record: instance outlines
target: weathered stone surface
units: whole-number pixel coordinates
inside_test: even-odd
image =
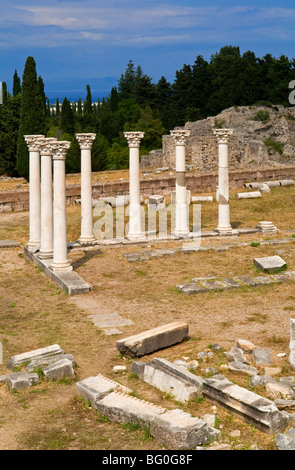
[[[90,377],[79,382],[77,382],[76,387],[78,395],[88,401],[90,401],[92,407],[95,408],[96,406],[96,402],[100,400],[105,396],[113,391],[117,391],[122,392],[127,394],[132,392],[132,390],[122,385],[99,374],[98,376]]]
[[[20,246],[20,243],[13,240],[7,239],[3,239],[1,240],[0,241],[0,248],[5,248],[16,247]]]
[[[204,293],[208,292],[208,289],[197,284],[191,283],[192,284],[179,285],[175,287],[180,290],[181,290],[183,294],[189,295],[193,294]]]
[[[236,345],[237,347],[242,349],[245,352],[251,352],[257,347],[250,341],[242,339],[238,339],[236,343]]]
[[[153,437],[158,440],[169,448],[174,449],[190,449],[198,445],[203,445],[215,440],[219,437],[220,431],[208,426],[206,422],[198,418],[194,417],[180,409],[173,409],[175,410],[170,410],[158,416],[151,422],[150,431]]]
[[[250,364],[244,356],[243,351],[241,348],[236,347],[232,347],[230,351],[226,353],[226,356],[229,362],[237,361],[246,364]]]
[[[7,386],[11,390],[19,390],[31,387],[32,386],[39,383],[40,381],[39,377],[37,373],[16,372],[8,375],[6,381]]]
[[[40,367],[44,367],[48,365],[52,364],[62,359],[67,359],[71,361],[73,366],[73,368],[76,364],[75,357],[71,354],[57,354],[59,355],[52,356],[48,356],[38,357],[29,362],[25,367],[28,372],[32,372],[38,368]]]
[[[170,346],[178,343],[184,340],[188,335],[188,325],[182,322],[172,322],[153,329],[145,331],[136,335],[121,339],[116,342],[116,345],[119,352],[127,356],[135,357],[139,357]]]
[[[267,375],[268,376],[274,376],[280,374],[282,370],[280,367],[270,367],[266,366],[268,367],[263,367],[263,374]]]
[[[55,355],[64,354],[64,352],[61,347],[57,344],[23,353],[18,355],[12,356],[8,361],[6,365],[6,366],[8,370],[12,370],[16,367],[37,358],[46,357],[50,355],[55,356]]]
[[[290,400],[295,398],[295,395],[293,389],[286,384],[282,383],[274,383],[270,382],[265,385],[266,391],[269,395],[270,397],[277,398],[282,398]]]
[[[196,379],[194,384],[187,380],[186,373],[193,376],[185,369],[182,374],[179,374],[179,369],[183,366],[178,366],[174,367],[172,363],[170,363],[170,368],[161,367],[161,362],[156,362],[148,363],[137,361],[132,364],[131,371],[132,373],[136,373],[138,377],[151,385],[164,392],[171,394],[177,401],[184,402],[191,400],[201,394],[202,384],[201,378],[199,384]]]
[[[203,382],[202,378],[175,364],[165,359],[161,358],[154,358],[152,362],[155,366],[163,369],[172,373],[185,380],[189,383],[193,385],[198,393],[200,394],[202,391]]]
[[[295,409],[295,399],[284,399],[278,398],[280,399],[275,399],[275,404],[279,410],[288,409]]]
[[[72,363],[69,359],[62,359],[58,361],[43,368],[42,370],[44,374],[45,377],[50,380],[59,380],[63,378],[73,378],[75,375]]]
[[[286,434],[284,434],[280,433],[276,435],[275,440],[275,445],[278,451],[279,450],[287,451],[291,450],[295,450],[295,437],[289,436]]]
[[[96,401],[95,407],[100,415],[108,417],[112,422],[138,424],[143,427],[149,426],[152,421],[159,415],[165,413],[167,409],[155,405],[146,401],[140,400],[130,395],[128,395],[115,391],[106,395],[100,400]]]
[[[236,374],[240,375],[244,375],[244,374],[252,376],[257,374],[257,372],[258,372],[256,368],[239,361],[233,361],[228,364],[229,370],[230,371]]]
[[[253,360],[258,367],[267,366],[272,366],[273,364],[272,358],[271,358],[269,350],[267,349],[259,348],[257,348],[253,350],[252,355]]]
[[[262,258],[254,258],[253,263],[254,261],[254,265],[264,272],[273,273],[275,273],[281,271],[281,270],[286,268],[286,263],[280,256],[276,255],[275,256],[271,256]]]
[[[250,387],[254,387],[267,384],[268,382],[276,383],[276,380],[272,377],[265,375],[257,375],[259,374],[252,376],[249,383]]]
[[[280,412],[272,401],[262,397],[253,392],[232,383],[223,376],[216,376],[204,380],[203,385],[203,394],[209,398],[217,402],[239,416],[248,423],[253,424],[259,429],[269,434],[285,430],[290,422],[284,412]]]

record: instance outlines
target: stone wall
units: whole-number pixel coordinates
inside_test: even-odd
[[[229,176],[231,190],[232,189],[242,188],[244,183],[258,181],[262,182],[266,181],[286,179],[295,179],[295,165],[276,168],[271,167],[256,169],[240,170],[230,171]],[[186,179],[187,189],[194,193],[212,192],[216,190],[218,179],[218,171],[210,173],[200,173],[196,174],[188,172]],[[140,183],[141,194],[143,197],[155,194],[162,194],[168,196],[175,188],[175,175],[171,176],[160,176],[151,180],[149,179],[142,179]],[[0,193],[0,212],[20,211],[29,209],[29,191],[8,191]],[[102,183],[97,183],[93,185],[93,199],[97,198],[129,194],[129,180]],[[70,204],[81,197],[81,189],[79,185],[71,185],[66,187],[66,193],[67,203]]]

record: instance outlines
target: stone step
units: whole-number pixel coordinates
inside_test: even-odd
[[[79,396],[90,402],[92,407],[96,409],[96,402],[100,400],[110,393],[114,391],[119,391],[123,392],[127,394],[132,392],[132,390],[100,374],[99,375],[87,378],[82,381],[76,383],[76,387],[78,395]]]

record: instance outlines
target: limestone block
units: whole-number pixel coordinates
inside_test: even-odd
[[[277,450],[281,450],[286,451],[295,450],[295,437],[288,436],[287,434],[279,433],[278,433],[275,438],[275,445],[277,449]]]
[[[249,363],[245,358],[243,354],[243,350],[237,347],[232,347],[230,351],[226,353],[226,358],[227,356],[228,361],[232,362],[233,361],[238,361],[246,364],[250,364]]]
[[[193,294],[204,293],[208,292],[208,288],[207,290],[206,288],[194,283],[189,283],[191,284],[177,285],[176,288],[180,290],[181,290],[183,294],[187,294],[188,295]]]
[[[16,247],[20,246],[20,243],[13,240],[7,239],[3,239],[1,240],[0,241],[0,248],[5,248]]]
[[[259,367],[266,366],[272,366],[273,364],[272,358],[271,358],[269,350],[261,348],[257,348],[252,351],[252,356],[254,363],[255,361],[256,366],[261,366]]]
[[[229,370],[230,371],[239,375],[243,375],[245,374],[251,376],[256,375],[258,371],[257,370],[256,368],[248,365],[243,362],[237,361],[233,361],[228,364]]]
[[[260,192],[263,193],[269,193],[271,192],[269,186],[267,184],[263,184],[259,189]]]
[[[7,386],[11,390],[22,390],[20,389],[28,388],[34,385],[39,383],[40,381],[39,377],[37,373],[16,372],[8,375],[6,381]]]
[[[150,431],[153,437],[171,449],[190,449],[198,445],[203,445],[218,439],[220,432],[209,426],[208,426],[206,422],[198,418],[194,417],[180,409],[174,409],[158,416],[151,422]]]
[[[182,322],[172,322],[153,329],[145,331],[136,335],[121,339],[116,342],[116,345],[119,352],[127,356],[135,357],[139,357],[176,344],[184,340],[188,335],[188,325]]]
[[[289,423],[289,419],[284,412],[279,411],[272,401],[244,388],[232,383],[223,376],[219,375],[211,378],[204,379],[203,387],[203,394],[231,411],[247,422],[254,425],[259,429],[269,434],[272,434],[286,429]]]
[[[195,374],[192,373],[180,366],[165,359],[155,357],[152,362],[155,366],[162,369],[174,374],[179,377],[183,379],[194,386],[199,395],[201,394],[203,385],[203,379]]]
[[[238,339],[236,343],[237,347],[242,349],[245,352],[251,352],[257,347],[250,341],[242,339]]]
[[[132,390],[122,385],[99,374],[98,376],[90,377],[79,382],[77,382],[76,387],[78,395],[86,400],[90,401],[92,407],[95,408],[96,406],[96,402],[100,400],[105,396],[110,393],[114,391],[119,391],[127,394],[132,392]]]
[[[12,370],[16,367],[32,360],[40,357],[52,355],[56,355],[63,354],[64,352],[61,347],[57,344],[38,349],[17,355],[11,357],[8,361],[6,365],[6,366],[8,370]]]
[[[138,424],[143,427],[148,427],[153,420],[159,415],[165,413],[166,409],[143,400],[140,400],[130,395],[129,395],[115,391],[108,394],[100,400],[96,401],[95,407],[100,415],[109,417],[110,421],[123,424],[126,423]]]
[[[161,195],[153,195],[149,197],[148,202],[149,205],[154,205],[156,206],[160,204],[165,204],[165,197]]]
[[[262,258],[254,258],[254,265],[264,272],[273,273],[278,272],[281,270],[286,268],[286,263],[280,256],[276,255],[275,256],[271,256]]]
[[[284,383],[276,383],[270,382],[265,385],[266,391],[269,395],[270,396],[274,398],[281,398],[290,400],[295,398],[295,396],[294,392],[291,387]]]
[[[44,376],[50,380],[59,380],[63,378],[72,378],[75,376],[72,363],[69,359],[62,359],[58,361],[43,368],[42,370],[44,374]]]
[[[73,368],[76,364],[75,357],[71,354],[60,354],[53,356],[49,356],[37,357],[33,359],[25,367],[28,372],[32,372],[38,368],[40,367],[44,367],[48,365],[52,364],[62,359],[67,359],[71,361],[73,366]]]

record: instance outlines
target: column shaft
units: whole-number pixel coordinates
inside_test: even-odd
[[[232,130],[228,129],[219,129],[214,131],[214,133],[218,138],[218,225],[216,230],[221,234],[232,233],[232,228],[230,222],[229,190],[228,158],[228,137],[232,134]]]
[[[39,257],[43,259],[47,258],[51,258],[53,255],[53,203],[52,196],[53,198],[52,181],[52,160],[51,153],[47,154],[42,154],[41,150],[41,205],[42,209],[41,214],[41,237],[40,250]]]

